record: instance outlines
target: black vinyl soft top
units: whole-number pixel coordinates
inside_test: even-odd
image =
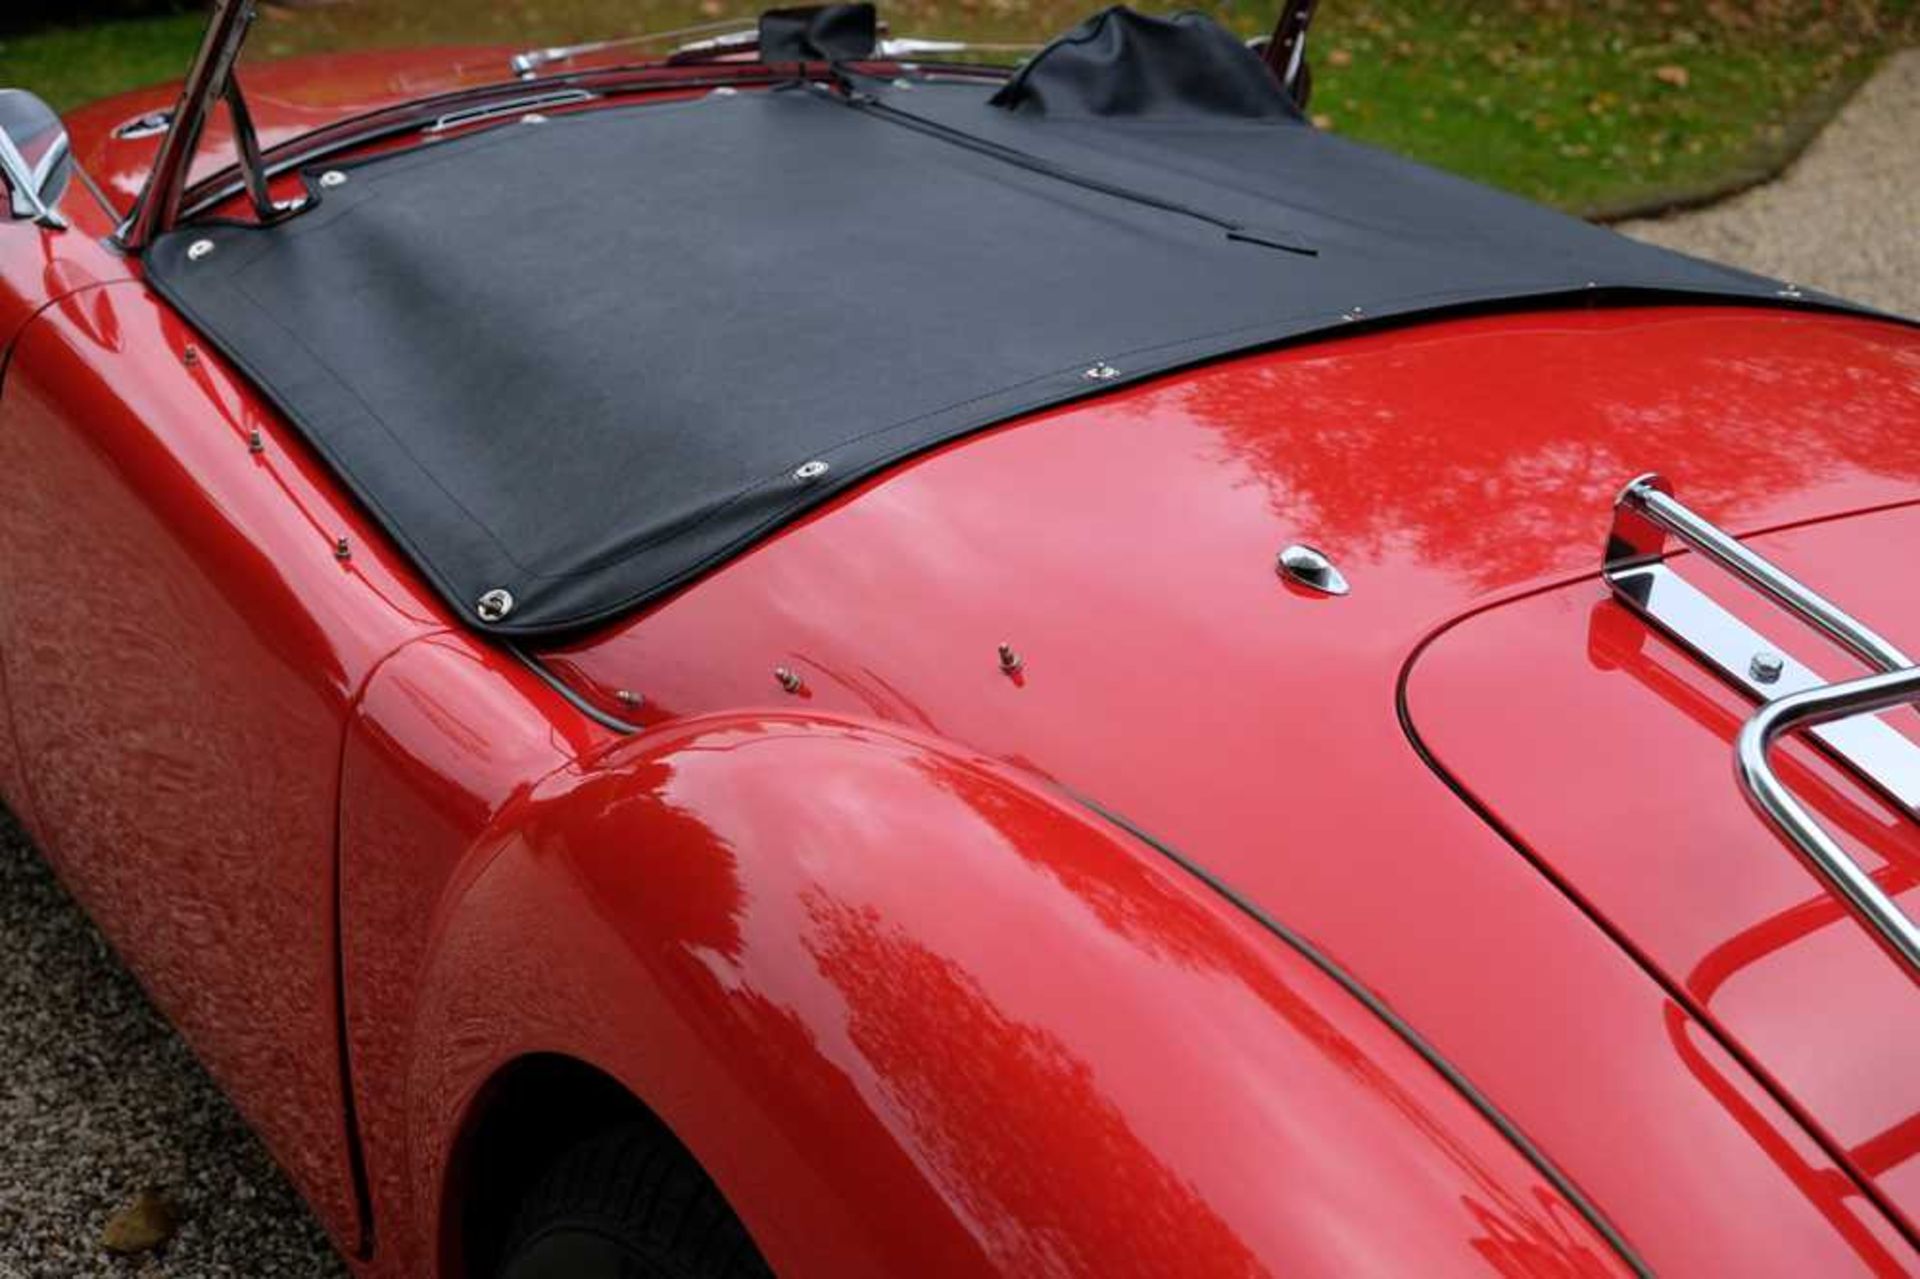
[[[463,615],[498,635],[548,634],[592,624],[674,589],[889,464],[990,424],[1192,363],[1347,326],[1477,306],[1558,304],[1579,296],[1782,301],[1779,283],[1672,254],[1311,129],[1244,47],[1203,17],[1155,20],[1111,9],[1043,51],[1008,84],[848,78],[849,93],[815,85],[590,111],[470,135],[365,161],[332,186],[308,174],[314,209],[270,228],[227,224],[177,229],[148,249],[149,279],[274,401]]]

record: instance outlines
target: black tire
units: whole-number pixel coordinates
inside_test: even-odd
[[[717,1188],[685,1151],[657,1130],[629,1126],[585,1141],[563,1153],[538,1181],[518,1211],[503,1250],[497,1279],[771,1279],[772,1273]]]

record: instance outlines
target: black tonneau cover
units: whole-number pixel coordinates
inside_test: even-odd
[[[1110,10],[1042,54],[1000,97],[980,83],[853,80],[851,95],[813,86],[599,110],[467,136],[360,163],[335,185],[307,175],[317,208],[276,227],[200,226],[173,232],[149,249],[151,281],[262,387],[464,616],[496,634],[548,634],[607,618],[678,586],[888,464],[992,423],[1199,361],[1353,325],[1471,306],[1537,304],[1574,295],[1781,300],[1780,284],[1667,253],[1311,129],[1283,99],[1261,100],[1259,63],[1203,18],[1164,23]],[[479,602],[497,590],[514,601],[503,616]],[[1187,58],[1228,68],[1195,77]]]

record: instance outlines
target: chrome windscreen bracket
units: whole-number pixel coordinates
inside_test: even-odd
[[[1828,751],[1912,818],[1920,821],[1920,746],[1880,718],[1877,712],[1920,700],[1920,670],[1891,642],[1676,500],[1664,479],[1645,474],[1626,485],[1617,498],[1602,571],[1615,599],[1643,617],[1732,685],[1762,703],[1762,710],[1743,728],[1735,752],[1736,776],[1749,802],[1866,921],[1915,976],[1920,976],[1920,928],[1787,791],[1767,759],[1770,745],[1784,733],[1803,728]],[[1754,629],[1673,570],[1665,561],[1670,539],[1718,566],[1883,672],[1865,679],[1830,684],[1772,640]]]
[[[145,185],[133,211],[119,229],[118,240],[127,251],[137,253],[178,223],[191,165],[215,103],[226,101],[232,115],[238,163],[257,214],[266,222],[298,210],[298,205],[279,207],[269,199],[256,136],[235,76],[235,66],[255,16],[255,0],[216,0],[208,27],[187,77]]]

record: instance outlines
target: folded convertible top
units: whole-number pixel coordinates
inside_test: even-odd
[[[479,628],[510,636],[552,633],[603,620],[681,585],[882,467],[973,430],[1183,365],[1348,326],[1472,306],[1538,304],[1575,295],[1782,300],[1782,285],[1655,249],[1308,128],[1283,98],[1264,99],[1259,62],[1201,18],[1164,23],[1110,10],[1039,55],[1014,83],[850,80],[851,93],[810,86],[590,111],[492,130],[369,160],[326,183],[308,174],[314,209],[274,227],[223,225],[179,229],[149,249],[150,280],[271,397],[450,601]]]

